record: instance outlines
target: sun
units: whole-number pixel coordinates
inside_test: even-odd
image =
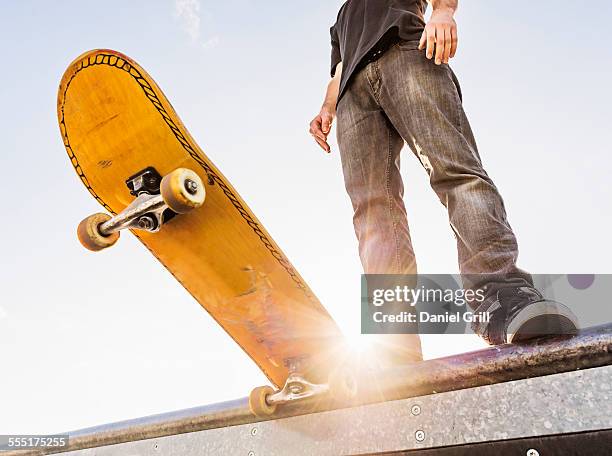
[[[373,340],[372,335],[366,335],[359,333],[352,332],[354,333],[348,333],[345,335],[346,339],[347,350],[354,355],[362,356],[368,353],[371,349],[373,345]]]

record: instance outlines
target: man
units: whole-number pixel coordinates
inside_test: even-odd
[[[503,201],[491,179],[484,170],[468,120],[463,110],[459,82],[447,63],[455,55],[458,43],[457,28],[454,18],[458,0],[429,0],[433,8],[430,21],[425,25],[424,16],[427,5],[426,0],[348,0],[341,8],[335,24],[331,29],[332,61],[330,81],[321,111],[310,124],[310,132],[323,151],[331,152],[327,139],[334,117],[338,118],[337,135],[346,187],[354,209],[354,225],[359,243],[360,258],[366,274],[416,274],[417,269],[403,199],[403,185],[400,173],[400,151],[406,142],[429,174],[431,186],[448,211],[450,224],[457,240],[459,265],[465,286],[485,290],[486,299],[474,306],[477,312],[489,311],[490,323],[474,325],[474,331],[493,345],[548,334],[573,333],[577,325],[574,315],[563,305],[545,300],[533,285],[532,276],[516,267],[518,252],[517,242],[507,219]],[[420,348],[417,336],[396,336],[392,343],[400,344],[401,357],[408,361],[420,358]]]

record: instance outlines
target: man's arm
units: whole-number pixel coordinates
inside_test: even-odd
[[[336,104],[338,99],[340,82],[342,71],[342,61],[336,67],[334,76],[328,84],[324,102],[319,114],[310,122],[310,133],[322,149],[326,152],[330,153],[330,147],[327,140],[336,111]]]
[[[433,11],[430,20],[426,26],[420,41],[419,49],[426,49],[427,58],[430,59],[434,56],[434,47],[435,49],[435,62],[438,66],[442,63],[448,63],[449,59],[455,56],[458,42],[457,35],[457,26],[453,17],[458,5],[458,0],[427,0],[433,6]]]

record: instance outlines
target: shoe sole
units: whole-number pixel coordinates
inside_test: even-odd
[[[564,305],[553,301],[540,301],[527,306],[518,313],[509,324],[507,331],[507,339],[509,343],[516,343],[527,340],[545,336],[562,335],[573,335],[577,333],[578,327],[578,322],[576,317],[570,309]]]

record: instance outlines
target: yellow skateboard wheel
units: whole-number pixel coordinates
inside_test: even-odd
[[[251,411],[255,416],[260,417],[267,417],[273,414],[276,409],[276,405],[270,405],[266,400],[268,396],[274,393],[274,389],[269,386],[261,386],[253,389],[249,396],[249,407]]]
[[[119,232],[115,232],[107,236],[101,234],[98,227],[103,223],[111,219],[110,215],[103,213],[97,213],[92,215],[91,215],[80,222],[77,228],[77,235],[80,242],[85,248],[91,251],[99,251],[109,247],[115,244],[119,238],[120,234]]]
[[[184,168],[178,168],[169,174],[163,177],[160,190],[163,199],[170,209],[179,214],[188,212],[202,205],[205,198],[205,191],[203,182],[197,174],[191,170]]]

